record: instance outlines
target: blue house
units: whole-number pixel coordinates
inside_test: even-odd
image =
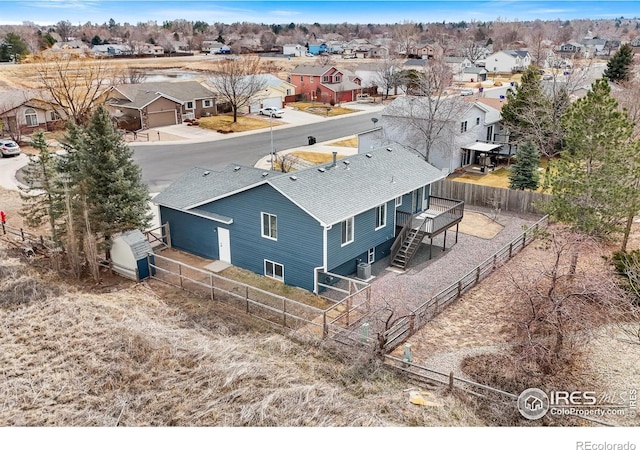
[[[170,224],[172,247],[207,258],[220,260],[310,291],[318,292],[319,277],[329,273],[348,275],[355,273],[359,263],[372,263],[388,256],[395,246],[391,260],[399,259],[411,240],[438,233],[458,223],[462,217],[461,203],[430,197],[430,184],[446,176],[412,152],[399,145],[393,145],[337,161],[291,173],[283,173],[231,165],[217,172],[195,167],[153,199],[159,206],[161,222]]]
[[[320,55],[320,54],[328,52],[328,47],[326,43],[322,42],[323,43],[315,44],[309,44],[308,47],[308,52],[313,55]]]

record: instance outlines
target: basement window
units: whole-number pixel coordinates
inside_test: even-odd
[[[264,272],[265,276],[271,278],[284,282],[284,265],[271,261],[264,259]]]

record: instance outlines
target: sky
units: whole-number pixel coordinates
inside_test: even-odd
[[[276,0],[233,0],[211,1],[136,0],[130,1],[102,0],[34,0],[26,1],[0,0],[0,24],[20,24],[25,21],[47,26],[66,19],[76,26],[88,22],[103,24],[112,18],[117,22],[135,24],[140,22],[157,21],[159,25],[166,20],[183,19],[191,21],[201,20],[211,24],[217,22],[225,23],[244,22],[269,24],[310,23],[392,24],[408,21],[428,23],[432,22],[487,21],[501,20],[510,21],[568,19],[602,19],[620,17],[631,18],[640,16],[640,0],[613,1],[599,0],[562,1],[496,0],[450,0],[446,1],[424,0],[395,1],[391,0],[358,0],[354,1],[332,0],[306,0],[298,1]]]

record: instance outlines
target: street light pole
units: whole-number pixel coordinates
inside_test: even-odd
[[[271,169],[273,172],[274,168],[274,160],[275,156],[273,142],[273,135],[272,124],[273,114],[269,113],[270,121],[269,119],[270,127],[270,139],[271,143],[270,152],[271,156],[270,160],[271,164]]]

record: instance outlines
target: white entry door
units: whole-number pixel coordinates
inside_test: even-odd
[[[224,228],[219,227],[217,228],[218,234],[219,256],[219,260],[224,262],[231,263],[230,235],[229,230]]]

